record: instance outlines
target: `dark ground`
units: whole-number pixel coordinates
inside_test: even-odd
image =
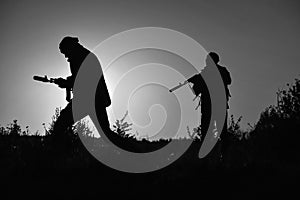
[[[203,197],[236,198],[251,199],[264,197],[269,198],[279,197],[289,199],[298,192],[298,182],[300,171],[298,165],[282,165],[271,162],[254,161],[246,163],[242,165],[232,159],[229,164],[217,160],[211,155],[201,160],[192,156],[197,152],[197,146],[193,146],[180,158],[169,166],[158,171],[144,174],[132,174],[116,171],[102,164],[94,158],[81,146],[77,146],[79,153],[75,154],[73,150],[63,153],[58,149],[54,148],[57,153],[53,154],[53,148],[45,148],[34,147],[29,145],[25,146],[16,145],[12,150],[4,152],[2,147],[0,175],[1,181],[1,193],[9,198],[14,197],[26,197],[43,199],[45,198],[58,199],[65,198],[69,199],[81,197],[95,197],[100,199],[108,195],[114,197],[141,199],[147,198],[160,199],[165,196],[188,197],[199,199]]]

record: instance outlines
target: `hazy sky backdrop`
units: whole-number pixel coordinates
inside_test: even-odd
[[[243,115],[243,125],[256,122],[261,111],[267,106],[276,102],[276,91],[287,83],[300,75],[299,60],[300,31],[299,27],[300,17],[300,5],[298,1],[252,1],[184,1],[166,0],[152,1],[107,0],[109,1],[0,1],[0,20],[1,30],[0,45],[0,124],[5,125],[14,119],[18,119],[23,128],[28,124],[32,132],[38,129],[42,131],[42,122],[49,123],[56,107],[62,107],[66,106],[64,90],[52,85],[42,84],[32,81],[32,75],[47,75],[51,77],[65,77],[70,75],[69,67],[64,57],[58,50],[58,44],[64,35],[76,35],[87,48],[92,49],[99,43],[113,34],[133,28],[149,26],[155,26],[173,29],[188,35],[196,40],[208,51],[217,51],[221,57],[221,64],[227,67],[231,74],[233,81],[230,89],[232,96],[230,100],[230,114],[237,116]]]

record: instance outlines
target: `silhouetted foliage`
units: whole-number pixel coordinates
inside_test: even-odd
[[[55,113],[52,117],[52,120],[50,124],[50,128],[47,130],[45,130],[49,133],[48,134],[54,133],[53,132],[54,125],[60,115],[61,109],[62,108],[57,108],[55,109]]]
[[[281,170],[290,169],[298,169],[300,161],[298,153],[300,149],[298,142],[300,138],[300,94],[300,82],[297,78],[295,82],[286,89],[278,91],[277,96],[278,101],[276,105],[269,106],[262,112],[258,121],[246,131],[241,129],[240,125],[242,117],[235,118],[230,116],[228,127],[229,141],[229,146],[224,152],[220,152],[222,141],[220,140],[210,154],[204,159],[199,159],[198,154],[200,146],[200,131],[199,127],[187,131],[188,138],[175,138],[168,140],[150,141],[146,139],[139,139],[132,132],[131,125],[125,121],[127,114],[113,125],[117,145],[134,152],[150,152],[163,147],[172,141],[180,145],[193,139],[192,144],[185,154],[169,166],[156,174],[155,178],[147,179],[154,183],[170,183],[175,180],[190,182],[197,176],[206,176],[206,170],[219,169],[233,171],[256,169],[277,169]],[[102,178],[111,179],[120,181],[119,176],[115,175],[116,171],[111,171],[105,166],[100,163],[86,150],[78,136],[82,135],[85,140],[95,146],[94,151],[106,151],[105,144],[99,150],[99,144],[104,144],[100,138],[93,135],[93,130],[89,128],[87,121],[83,120],[76,123],[64,136],[53,132],[53,127],[61,110],[57,108],[48,129],[43,123],[45,134],[30,133],[28,125],[23,131],[16,120],[4,127],[0,126],[0,172],[9,176],[19,174],[34,174],[41,177],[50,176],[59,172],[70,178],[79,174],[83,177],[93,177],[97,175]],[[123,184],[127,185],[134,182],[125,178]],[[173,159],[174,155],[170,155],[168,159]],[[112,180],[111,185],[116,183]]]
[[[189,139],[196,140],[200,140],[201,138],[201,128],[200,126],[193,128],[193,129],[192,133],[187,125],[187,132]]]
[[[132,125],[132,123],[129,123],[125,121],[125,119],[128,115],[128,111],[126,111],[126,112],[122,119],[117,119],[114,125],[113,126],[114,129],[112,130],[121,136],[124,137],[133,137],[137,136],[131,133],[127,133],[133,129],[129,127],[133,126]]]
[[[19,124],[18,125],[17,120],[13,120],[13,122],[9,124],[8,124],[7,128],[7,132],[12,136],[15,137],[21,135],[21,128]]]
[[[253,135],[257,145],[256,152],[257,157],[264,160],[270,164],[283,167],[290,166],[298,163],[300,159],[298,153],[296,153],[300,151],[298,142],[300,138],[300,126],[299,128],[300,120],[300,80],[295,78],[295,81],[292,85],[288,84],[286,89],[279,89],[277,93],[277,105],[272,105],[268,107],[262,112],[258,121],[253,131]]]

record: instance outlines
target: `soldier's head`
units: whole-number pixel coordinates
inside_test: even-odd
[[[76,53],[76,48],[78,48],[80,46],[79,41],[80,40],[76,37],[67,36],[63,38],[59,45],[60,52],[65,55],[66,58],[71,58],[74,53],[75,51]]]
[[[206,64],[208,65],[212,63],[210,62],[213,62],[213,64],[218,64],[220,60],[219,57],[219,55],[215,52],[210,52],[207,56],[206,60]]]

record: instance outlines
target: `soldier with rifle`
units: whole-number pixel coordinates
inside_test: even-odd
[[[46,74],[44,77],[40,76],[34,76],[33,78],[34,80],[48,83],[53,83],[57,85],[62,88],[65,88],[66,90],[66,101],[69,102],[71,101],[71,95],[72,87],[68,86],[69,85],[65,85],[62,83],[68,82],[68,77],[67,79],[59,78],[51,78],[49,79]]]
[[[213,71],[211,69],[212,66],[216,66],[220,73],[225,87],[225,91],[227,102],[227,109],[229,109],[228,101],[230,96],[231,97],[228,86],[231,84],[231,78],[230,74],[226,68],[218,64],[220,60],[218,54],[214,52],[210,52],[206,58],[206,65],[200,73],[193,76],[188,79],[174,88],[170,89],[170,93],[177,89],[187,84],[189,85],[195,95],[194,101],[198,96],[200,99],[199,104],[196,109],[197,109],[201,102],[201,133],[202,143],[209,126],[211,115],[211,101],[209,91],[207,86],[202,76],[206,76],[207,77],[212,76]],[[221,136],[222,147],[221,148],[221,152],[223,155],[228,146],[229,140],[227,130],[227,110],[226,112],[226,116]],[[194,85],[191,87],[188,83],[192,83]]]
[[[61,78],[55,78],[48,79],[46,75],[45,77],[34,76],[34,80],[53,83],[57,84],[61,88],[66,89],[66,100],[70,103],[61,111],[59,116],[54,125],[53,130],[54,134],[62,135],[67,129],[71,127],[74,123],[72,112],[72,104],[71,93],[75,80],[78,71],[81,65],[87,56],[95,56],[95,62],[90,64],[96,65],[102,70],[100,63],[95,55],[79,43],[79,39],[76,37],[65,36],[62,40],[59,45],[60,52],[63,54],[69,63],[70,67],[71,75],[65,79]],[[104,77],[103,75],[99,80],[98,84],[95,97],[96,115],[97,113],[98,120],[102,128],[105,133],[111,131],[109,127],[109,123],[106,111],[106,107],[110,106],[111,102]]]

